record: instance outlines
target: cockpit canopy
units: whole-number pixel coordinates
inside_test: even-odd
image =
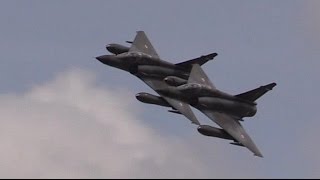
[[[185,84],[178,87],[179,89],[184,90],[182,89],[188,90],[186,89],[190,90],[194,90],[207,89],[211,89],[209,86],[201,84],[195,83],[187,83],[189,84]]]
[[[117,57],[122,58],[122,57],[126,58],[124,57],[140,58],[152,58],[152,56],[141,52],[130,51],[132,52],[128,52],[122,53],[117,55]]]

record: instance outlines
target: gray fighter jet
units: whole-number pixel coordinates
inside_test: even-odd
[[[255,101],[267,92],[277,85],[275,82],[244,93],[234,96],[218,90],[213,84],[198,64],[194,64],[187,84],[182,85],[175,87],[171,86],[167,88],[156,91],[166,96],[178,99],[191,105],[199,110],[224,129],[217,128],[206,125],[199,125],[198,130],[202,135],[217,137],[235,141],[230,144],[244,146],[254,153],[255,156],[263,157],[261,153],[240,123],[244,117],[251,117],[255,115],[257,111],[256,105],[258,104]]]
[[[140,74],[144,74],[156,76],[161,77],[167,77],[166,82],[170,84],[181,84],[185,83],[189,76],[193,64],[197,64],[202,65],[211,60],[217,55],[217,53],[213,53],[193,59],[180,63],[174,64],[160,59],[159,55],[157,53],[144,32],[139,30],[133,42],[127,41],[127,42],[132,44],[130,48],[119,44],[110,44],[105,47],[110,52],[114,55],[105,55],[96,57],[99,61],[107,65],[121,69],[129,72],[134,75]]]
[[[106,47],[108,51],[115,55],[105,55],[96,57],[101,63],[129,72],[137,77],[147,84],[147,85],[160,94],[161,97],[146,93],[137,93],[136,98],[141,101],[147,103],[155,104],[172,108],[169,112],[182,114],[188,118],[193,123],[199,125],[200,124],[188,104],[180,100],[164,95],[157,91],[159,89],[163,89],[168,88],[170,84],[175,86],[187,83],[193,64],[197,64],[202,65],[217,56],[217,52],[203,56],[180,63],[176,64],[161,60],[159,56],[143,31],[138,31],[136,36],[133,42],[127,42],[132,44],[130,48],[117,44],[111,44]]]
[[[140,79],[157,92],[160,96],[153,95],[148,93],[137,93],[136,98],[141,102],[163,106],[172,108],[171,112],[184,115],[193,123],[199,125],[198,130],[202,135],[217,137],[234,141],[230,144],[248,147],[256,156],[263,156],[252,140],[245,131],[239,121],[243,121],[242,117],[253,117],[256,113],[256,100],[268,91],[272,89],[276,84],[272,83],[250,91],[234,96],[228,94],[217,90],[203,71],[200,66],[213,58],[218,54],[214,53],[177,64],[173,64],[166,61],[161,60],[143,31],[139,31],[134,41],[128,43],[132,44],[130,48],[117,44],[111,44],[106,47],[108,51],[115,55],[107,55],[96,57],[99,61],[107,65],[121,69],[131,73]],[[201,125],[192,111],[189,105],[191,105],[205,114],[222,128],[221,129],[206,125]]]

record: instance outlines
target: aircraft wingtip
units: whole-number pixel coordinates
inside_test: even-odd
[[[263,158],[263,155],[260,153],[257,153],[253,155]]]

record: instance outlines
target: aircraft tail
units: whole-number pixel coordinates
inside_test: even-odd
[[[216,53],[212,53],[207,55],[206,55],[193,59],[179,63],[175,64],[176,65],[183,68],[187,69],[191,71],[192,67],[192,65],[197,64],[199,64],[201,66],[206,63],[210,60],[214,59],[218,54]]]
[[[277,84],[275,83],[270,83],[270,84],[263,86],[260,87],[249,91],[247,92],[236,95],[236,97],[252,102],[254,102],[262,96],[267,92],[273,89]]]

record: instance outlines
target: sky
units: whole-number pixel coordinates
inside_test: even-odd
[[[39,0],[20,1],[16,0],[1,0],[0,5],[0,116],[0,178],[318,178],[320,174],[320,146],[318,142],[320,122],[318,116],[318,109],[320,105],[319,91],[320,25],[319,1],[306,0],[302,1],[255,1],[251,0],[235,1],[214,1],[168,0],[160,1],[138,0],[131,1]],[[255,117],[245,119],[243,125],[263,154],[264,158],[255,157],[247,149],[231,145],[224,140],[202,136],[186,118],[175,114],[168,113],[165,107],[143,104],[135,99],[135,94],[141,92],[155,93],[140,80],[123,71],[106,66],[97,61],[94,57],[108,53],[105,49],[105,45],[111,43],[125,44],[126,40],[133,40],[137,30],[144,30],[161,58],[172,63],[176,63],[214,52],[218,53],[217,57],[203,66],[206,73],[218,88],[231,94],[238,94],[271,82],[279,84],[258,101],[258,112]],[[199,112],[194,110],[202,124],[216,125]]]

